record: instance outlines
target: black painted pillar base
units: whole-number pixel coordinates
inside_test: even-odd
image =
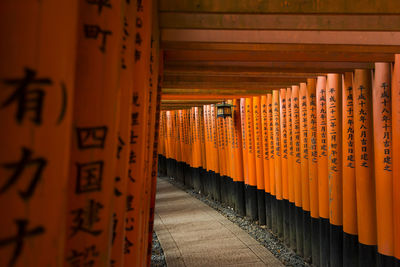
[[[338,267],[343,265],[343,226],[339,226],[331,224],[330,225],[330,255],[331,267]]]
[[[311,232],[312,230],[311,227],[311,220],[310,211],[304,211],[303,209],[303,249],[304,257],[306,261],[311,261],[312,255]]]
[[[184,167],[184,181],[185,185],[189,188],[192,188],[192,173],[191,168],[189,164],[185,164]]]
[[[257,189],[257,201],[258,215],[258,219],[259,225],[264,225],[266,224],[265,201],[265,193],[264,189]]]
[[[270,196],[271,214],[271,228],[272,232],[277,233],[277,209],[276,211],[277,205],[276,206],[277,199],[276,201],[275,195],[271,194]]]
[[[243,181],[239,181],[235,182],[235,187],[236,185],[235,192],[237,205],[236,208],[237,211],[240,216],[245,216],[246,214],[245,197],[244,192],[244,188],[245,186]]]
[[[359,243],[359,266],[371,267],[375,267],[377,262],[377,247],[372,245],[366,245]]]
[[[200,192],[201,190],[201,184],[200,179],[199,168],[192,168],[192,175],[193,187],[196,192]]]
[[[251,219],[249,220],[255,221],[258,219],[257,208],[257,190],[255,186],[247,185],[246,183],[245,187],[246,205],[246,216],[247,216]]]
[[[265,193],[265,201],[266,217],[266,225],[270,230],[271,228],[271,221],[272,217],[271,212],[271,197],[270,193],[266,192]]]
[[[346,267],[358,266],[358,236],[356,235],[349,234],[345,232],[343,234],[343,266]]]
[[[217,174],[217,177],[219,181],[219,184],[220,188],[219,186],[221,197],[221,203],[226,203],[226,189],[224,176],[223,176],[219,174]]]
[[[276,199],[275,203],[276,205],[277,224],[277,234],[279,238],[283,239],[283,227],[284,229],[283,223],[284,225],[283,221],[284,205],[283,199]]]
[[[229,207],[234,208],[233,191],[233,179],[231,177],[227,176],[225,176],[226,192],[227,203]]]
[[[319,266],[320,264],[320,219],[311,217],[311,234],[312,254],[312,262],[314,266]]]
[[[377,266],[380,267],[395,267],[396,264],[395,259],[393,256],[389,256],[378,253],[377,258]]]
[[[290,232],[289,227],[290,229],[289,218],[289,201],[286,199],[284,199],[283,202],[283,237],[284,243],[288,246],[290,246]]]
[[[320,266],[323,267],[329,267],[330,265],[330,226],[329,219],[324,218],[320,218]]]
[[[297,254],[303,257],[304,256],[303,245],[303,211],[301,207],[296,206],[295,208],[296,210],[296,214],[295,218],[296,224],[296,250]]]
[[[293,202],[289,202],[289,232],[290,248],[294,250],[295,251],[297,251],[296,236],[296,207],[294,203]]]

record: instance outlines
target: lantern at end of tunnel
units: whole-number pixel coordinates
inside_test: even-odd
[[[223,104],[217,104],[217,118],[221,117],[224,118],[228,117],[232,117],[232,104],[229,104],[225,102],[221,103]]]

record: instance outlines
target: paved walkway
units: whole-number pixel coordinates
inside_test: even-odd
[[[269,251],[236,225],[212,208],[162,179],[158,179],[155,216],[155,230],[165,254],[168,267],[177,266],[268,266],[283,266],[281,262],[274,257]]]

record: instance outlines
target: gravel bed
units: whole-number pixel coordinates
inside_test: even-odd
[[[165,177],[161,177],[177,187],[185,191],[194,197],[200,200],[219,212],[231,221],[237,225],[270,251],[270,252],[286,266],[310,266],[305,260],[284,244],[272,231],[249,220],[248,218],[240,216],[234,212],[234,210],[226,205],[215,201],[205,196],[200,194],[192,189],[187,188],[173,178]]]
[[[163,267],[167,266],[164,253],[160,243],[157,236],[155,232],[153,232],[152,249],[151,263],[151,267]]]

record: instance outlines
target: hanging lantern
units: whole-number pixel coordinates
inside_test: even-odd
[[[232,104],[229,104],[224,102],[221,104],[217,104],[217,117],[221,117],[225,118],[228,117],[232,117]]]

